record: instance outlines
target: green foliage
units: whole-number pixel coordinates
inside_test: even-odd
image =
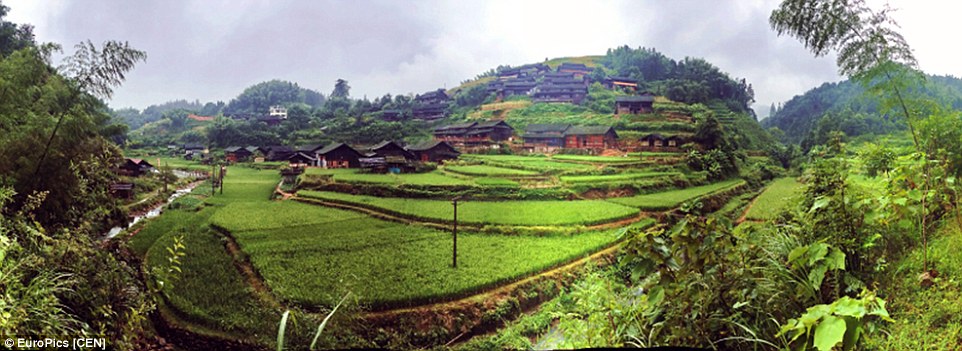
[[[868,143],[860,150],[859,154],[867,175],[871,177],[875,177],[881,174],[887,173],[892,169],[896,156],[892,150],[884,146]]]
[[[821,304],[810,307],[797,319],[791,319],[783,326],[777,336],[791,334],[790,342],[793,349],[802,350],[816,349],[820,351],[832,350],[841,343],[841,350],[852,350],[856,348],[864,334],[876,330],[875,316],[879,321],[894,322],[885,308],[885,301],[874,294],[866,291],[861,294],[858,299],[845,296],[840,298],[829,304]]]
[[[300,87],[295,83],[278,80],[271,80],[252,85],[247,88],[223,108],[224,115],[241,114],[267,114],[270,106],[278,105],[291,106],[298,104],[304,104],[314,107],[320,107],[324,102],[324,97],[318,92]]]

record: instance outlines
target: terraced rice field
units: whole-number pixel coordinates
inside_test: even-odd
[[[567,236],[513,236],[460,233],[458,239],[458,269],[451,269],[451,234],[446,232],[374,219],[348,211],[295,203],[290,210],[315,218],[323,218],[322,222],[286,228],[273,228],[268,223],[262,228],[248,226],[228,228],[274,293],[286,300],[305,305],[329,305],[337,299],[337,292],[347,289],[360,296],[362,303],[376,309],[416,305],[465,296],[577,258],[611,244],[618,239],[614,231],[593,232]]]
[[[626,182],[636,180],[660,177],[682,176],[681,172],[640,172],[638,173],[626,173],[607,175],[570,176],[562,176],[558,178],[563,182],[568,183],[599,183],[622,182]]]
[[[800,193],[801,189],[801,184],[794,178],[780,178],[769,184],[763,192],[755,199],[750,208],[745,214],[745,218],[749,220],[768,220],[773,218],[789,205],[793,203],[792,199]]]
[[[332,169],[308,168],[305,174],[333,175],[335,181],[349,183],[371,183],[401,185],[401,184],[418,185],[433,185],[442,186],[449,185],[453,186],[458,185],[474,185],[474,181],[449,176],[439,171],[424,173],[400,174],[390,174],[362,173],[355,169]]]
[[[465,166],[445,166],[444,169],[453,172],[465,175],[487,177],[500,177],[523,176],[536,176],[540,173],[533,171],[516,169],[484,165],[467,165]]]
[[[638,213],[637,209],[601,200],[584,200],[580,201],[511,201],[503,202],[481,201],[464,201],[459,203],[459,223],[481,225],[551,226],[556,225],[591,225],[615,221],[631,217]],[[361,195],[353,195],[333,192],[299,191],[298,196],[354,205],[415,219],[436,222],[451,222],[453,215],[453,208],[451,202],[446,200],[436,200],[401,198],[383,198]]]
[[[596,168],[590,165],[553,161],[545,157],[533,156],[501,155],[463,155],[462,159],[483,161],[489,165],[530,170],[541,172],[574,172],[591,170]]]
[[[707,185],[663,192],[633,196],[634,197],[614,198],[608,199],[608,201],[645,210],[654,211],[671,209],[679,206],[683,203],[705,195],[732,188],[745,183],[743,179],[733,179]]]

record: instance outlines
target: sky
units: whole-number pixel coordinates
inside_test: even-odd
[[[132,47],[146,51],[148,58],[133,69],[108,103],[112,108],[133,107],[140,109],[171,100],[228,101],[251,85],[271,79],[288,80],[329,95],[337,78],[348,80],[352,97],[372,99],[387,94],[416,94],[439,88],[451,88],[499,65],[517,65],[540,62],[547,58],[604,54],[608,48],[622,46],[654,48],[672,58],[703,57],[734,78],[744,78],[755,88],[755,111],[766,117],[771,106],[827,82],[839,81],[834,55],[816,58],[794,38],[777,36],[767,21],[778,0],[514,1],[418,1],[196,0],[160,1],[2,0],[11,10],[5,20],[33,25],[37,41],[60,43],[68,54],[78,42],[128,41]],[[893,15],[926,73],[962,76],[962,69],[953,46],[945,45],[944,37],[958,37],[959,29],[948,28],[962,9],[962,1],[868,0],[874,9],[888,4],[897,10]]]

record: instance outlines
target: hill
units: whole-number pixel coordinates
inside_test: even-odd
[[[734,131],[741,147],[755,150],[765,149],[771,138],[756,121],[754,112],[749,107],[753,99],[753,91],[744,79],[735,79],[703,59],[688,58],[674,61],[654,49],[623,47],[611,49],[604,55],[557,58],[516,67],[499,66],[444,92],[450,99],[441,103],[442,115],[425,118],[414,113],[424,104],[418,97],[436,93],[432,91],[416,95],[386,95],[372,100],[350,98],[346,80],[342,96],[327,98],[314,91],[301,88],[292,83],[275,80],[256,84],[246,89],[227,104],[220,103],[208,114],[198,112],[199,102],[177,110],[206,116],[219,115],[236,117],[218,119],[183,129],[178,122],[165,117],[148,119],[149,124],[130,133],[135,145],[163,145],[170,142],[196,142],[199,136],[213,146],[257,144],[268,141],[297,145],[340,141],[364,144],[390,139],[415,142],[430,138],[430,131],[436,126],[473,120],[504,119],[520,131],[529,123],[605,124],[615,127],[625,137],[632,138],[643,133],[692,134],[694,127],[692,120],[711,114]],[[614,101],[619,96],[631,95],[647,90],[658,96],[655,113],[631,116],[614,115]],[[554,79],[555,84],[590,85],[579,100],[573,103],[545,102],[534,96],[545,80]],[[277,104],[290,108],[289,118],[272,125],[262,125],[255,117],[266,113],[268,107]],[[503,95],[491,85],[512,84],[512,79],[525,80],[536,89]],[[602,86],[606,79],[614,77],[637,83],[637,92]],[[575,76],[559,77],[562,64],[580,68],[582,72]],[[513,73],[532,69],[539,74]],[[551,78],[544,72],[557,72]]]
[[[816,141],[821,130],[839,130],[851,137],[863,135],[877,135],[890,133],[904,128],[904,124],[885,114],[879,112],[878,102],[865,96],[863,86],[847,80],[836,83],[826,83],[786,102],[771,116],[761,121],[765,128],[778,128],[783,133],[778,133],[784,142],[808,145]],[[962,107],[962,79],[949,76],[927,76],[927,83],[922,92],[928,96],[944,104],[957,109]]]

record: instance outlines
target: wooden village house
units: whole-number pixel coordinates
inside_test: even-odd
[[[640,145],[640,150],[653,151],[681,151],[680,147],[688,143],[688,139],[678,135],[670,136],[664,136],[657,133],[653,133],[644,136],[639,139]]]
[[[654,95],[649,94],[645,94],[637,96],[620,96],[615,98],[615,115],[628,114],[648,114],[653,112]]]
[[[254,154],[249,148],[245,147],[236,146],[232,146],[225,149],[225,157],[228,161],[233,162],[243,162],[249,160]]]
[[[598,150],[618,147],[618,136],[613,127],[607,126],[573,126],[569,124],[532,124],[527,126],[524,136],[524,147],[530,150],[544,152],[562,148]]]
[[[435,140],[448,142],[451,146],[477,149],[498,148],[500,143],[511,141],[514,130],[510,125],[503,121],[497,120],[492,121],[474,122],[442,126],[434,129],[433,133]]]
[[[444,141],[432,140],[409,146],[407,150],[411,151],[420,162],[429,162],[442,163],[448,160],[457,159],[461,153],[450,144]]]
[[[571,73],[578,77],[582,77],[591,73],[592,69],[588,67],[584,64],[578,63],[563,63],[558,67],[557,72],[562,72]]]
[[[145,160],[136,158],[126,158],[123,163],[119,167],[117,173],[123,175],[137,177],[150,172],[155,167]]]
[[[425,93],[416,96],[414,100],[414,106],[412,110],[413,119],[432,120],[443,118],[447,116],[448,104],[450,100],[444,89],[438,89],[438,90]]]
[[[618,136],[613,127],[607,126],[573,126],[565,132],[565,148],[576,149],[606,149],[617,148],[617,142]]]
[[[634,79],[623,77],[616,77],[610,76],[606,77],[602,83],[605,87],[611,90],[621,90],[630,92],[634,92],[638,90],[638,81]]]
[[[315,151],[317,156],[319,165],[318,166],[326,168],[355,168],[360,167],[359,160],[362,156],[362,154],[347,144],[341,143],[332,143],[324,147]]]

